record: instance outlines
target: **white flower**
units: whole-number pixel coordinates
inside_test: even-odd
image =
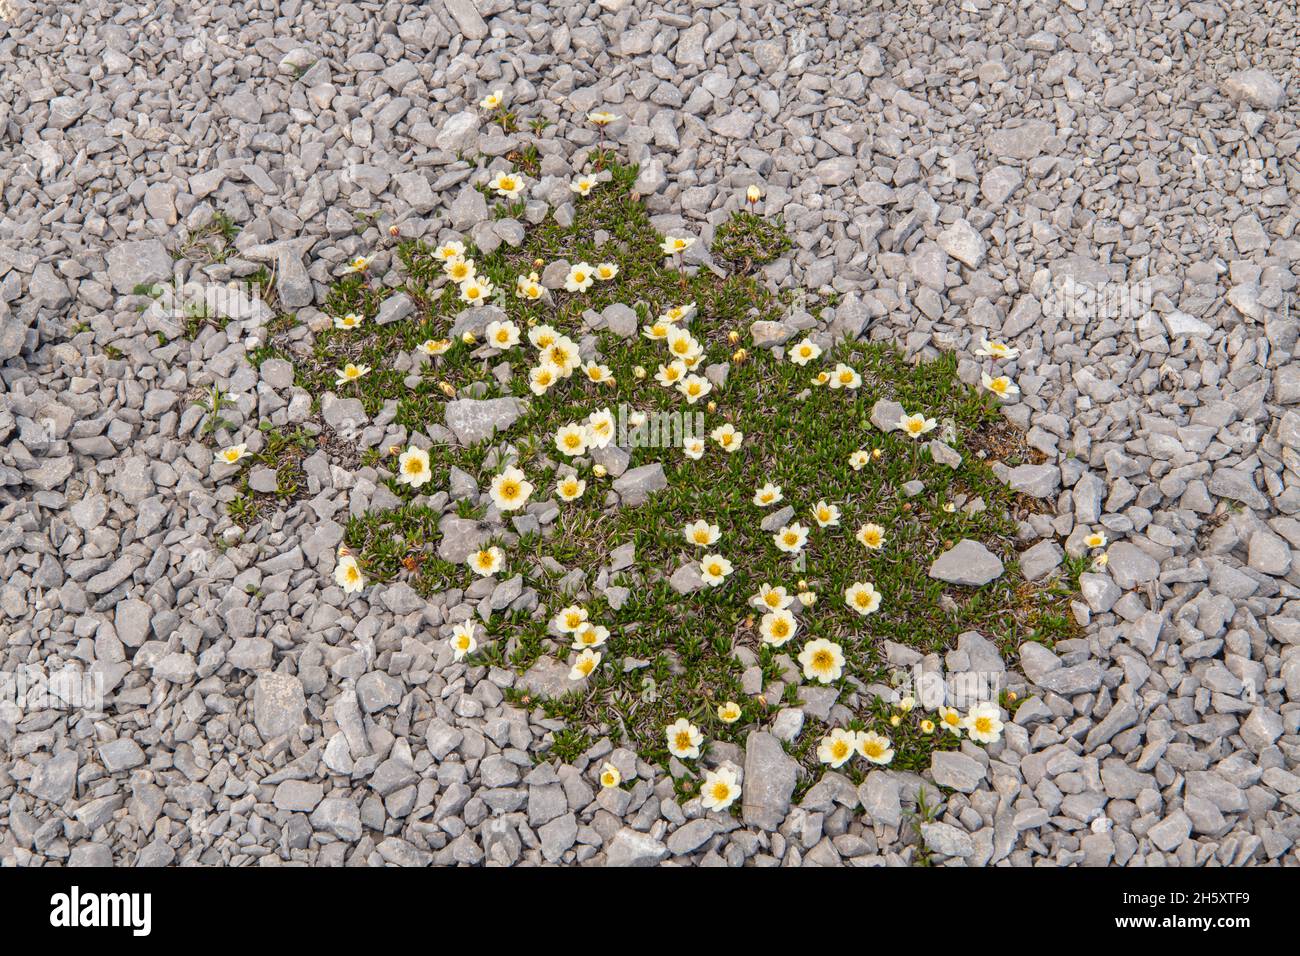
[[[613,788],[617,787],[621,784],[622,780],[621,774],[615,765],[610,762],[606,761],[601,768],[599,779],[602,787],[607,788]]]
[[[1003,728],[998,705],[991,702],[982,702],[971,708],[963,722],[965,728],[970,738],[979,743],[988,744],[993,743],[1000,739]]]
[[[575,650],[582,650],[588,648],[597,648],[604,645],[610,634],[608,628],[600,625],[595,625],[590,622],[584,622],[573,635],[574,639],[570,647]]]
[[[221,450],[217,455],[218,463],[228,465],[232,465],[236,464],[248,455],[248,449],[245,443],[233,445]]]
[[[508,320],[504,321],[496,320],[487,325],[485,332],[488,343],[498,349],[504,351],[512,348],[520,342],[520,330],[514,322]]]
[[[545,352],[561,338],[560,334],[548,324],[539,324],[530,329],[528,336],[530,343],[541,352]]]
[[[493,297],[496,291],[493,285],[485,279],[477,277],[460,284],[460,300],[470,305],[479,305]]]
[[[588,443],[588,434],[586,426],[575,423],[570,423],[560,428],[556,433],[554,443],[557,449],[562,453],[571,457],[582,455],[587,451]]]
[[[795,617],[788,609],[778,609],[763,615],[760,624],[760,635],[765,644],[775,647],[782,646],[796,635],[798,626]]]
[[[843,669],[844,659],[841,647],[836,643],[823,639],[816,639],[808,642],[797,658],[802,666],[804,677],[809,680],[815,680],[824,685],[840,678]]]
[[[845,602],[848,606],[862,616],[866,616],[877,611],[881,603],[882,597],[871,582],[856,582],[844,591]]]
[[[338,559],[335,572],[335,580],[345,593],[352,593],[359,592],[364,587],[365,581],[356,559],[349,554],[341,554]]]
[[[430,458],[429,453],[425,450],[414,446],[410,447],[398,457],[399,473],[398,482],[413,487],[420,487],[431,479]]]
[[[546,291],[540,283],[538,273],[532,272],[526,276],[521,275],[516,278],[516,296],[521,299],[535,301],[543,297]]]
[[[845,388],[850,390],[857,389],[861,384],[861,376],[853,368],[840,362],[831,374],[829,385],[831,389]]]
[[[504,100],[504,90],[496,90],[484,97],[479,104],[482,109],[490,111],[499,108],[502,104]]]
[[[374,256],[358,256],[353,258],[343,270],[345,274],[365,273],[373,262]]]
[[[546,348],[543,354],[544,360],[555,366],[561,377],[568,378],[579,365],[581,361],[579,349],[576,343],[566,336],[560,335]]]
[[[708,395],[712,388],[712,384],[705,378],[698,375],[690,374],[678,384],[677,389],[686,399],[687,403],[692,405],[702,398]]]
[[[789,354],[791,362],[800,366],[804,366],[809,362],[818,358],[822,353],[822,349],[809,338],[806,338],[791,349]]]
[[[686,525],[683,531],[684,536],[688,544],[701,547],[707,547],[715,543],[720,538],[720,530],[718,526],[710,524],[706,520],[700,519]]]
[[[717,554],[707,554],[701,559],[700,570],[702,580],[707,584],[715,587],[722,584],[733,569],[732,564],[725,558]]]
[[[690,437],[683,440],[683,452],[687,458],[694,460],[698,460],[702,458],[705,451],[705,443],[703,439],[698,437]]]
[[[504,562],[504,552],[497,545],[471,552],[466,562],[474,573],[485,577],[494,575],[499,571]]]
[[[915,439],[921,437],[936,428],[938,423],[935,418],[927,418],[921,413],[909,415],[904,413],[897,426],[907,435]]]
[[[1020,393],[1018,386],[1007,376],[990,377],[987,373],[982,373],[981,382],[983,387],[1000,398],[1013,397]]]
[[[793,602],[794,598],[787,593],[787,589],[783,586],[774,587],[765,582],[761,586],[758,593],[751,599],[751,603],[759,607],[770,610],[781,610],[789,607]]]
[[[575,681],[584,679],[590,675],[600,663],[602,654],[589,648],[584,650],[577,656],[569,673],[569,679]]]
[[[571,182],[569,187],[571,191],[585,198],[597,185],[597,181],[594,177],[586,176],[581,176]]]
[[[566,502],[571,502],[581,497],[586,487],[585,481],[573,474],[560,479],[557,483],[556,489],[559,497]]]
[[[661,245],[661,249],[665,254],[670,255],[682,253],[693,245],[695,241],[695,237],[680,237],[666,236]]]
[[[675,360],[669,364],[660,366],[655,376],[656,381],[662,386],[671,387],[678,385],[688,373],[685,364],[679,360]]]
[[[560,377],[560,372],[553,364],[546,362],[530,370],[529,377],[529,388],[536,395],[543,395]]]
[[[783,494],[782,487],[769,482],[756,490],[753,501],[756,506],[762,507],[766,507],[779,502],[783,499]]]
[[[455,661],[461,661],[468,655],[477,650],[478,644],[475,634],[475,625],[473,621],[465,621],[454,625],[450,641]]]
[[[721,812],[726,811],[739,795],[741,791],[737,783],[734,771],[726,767],[707,772],[701,789],[701,805],[703,809]]]
[[[363,365],[355,365],[352,363],[346,363],[342,369],[336,369],[336,377],[335,384],[340,386],[355,382],[365,375],[371,370],[369,366]]]
[[[1017,358],[1020,353],[1019,349],[999,342],[991,341],[986,337],[982,339],[981,346],[975,352],[977,356],[1009,360]]]
[[[735,701],[726,701],[718,706],[716,711],[718,717],[723,723],[730,724],[735,723],[742,715],[742,709]]]
[[[466,250],[464,243],[456,240],[452,240],[442,244],[435,249],[433,254],[435,258],[439,259],[446,262],[452,259],[463,258]]]
[[[490,496],[499,511],[513,511],[524,507],[533,490],[533,485],[526,480],[522,471],[512,465],[493,479],[490,488]]]
[[[796,554],[802,550],[806,543],[809,531],[797,521],[791,525],[783,526],[773,535],[773,539],[778,549],[784,552]]]
[[[669,350],[675,359],[680,359],[689,366],[691,360],[702,354],[703,349],[699,342],[687,329],[670,325],[665,336]]]
[[[895,755],[890,739],[871,731],[857,734],[856,743],[858,752],[870,763],[881,765],[886,765],[890,763]]]
[[[580,292],[585,291],[595,282],[595,271],[591,265],[585,262],[580,262],[571,267],[565,279],[564,288],[570,292]]]
[[[429,339],[417,346],[418,350],[431,357],[436,357],[444,354],[452,347],[452,341],[449,339],[443,339],[439,340]]]
[[[1108,539],[1104,532],[1097,531],[1089,534],[1084,537],[1083,541],[1086,546],[1091,549],[1098,549],[1106,546]]]
[[[836,505],[820,500],[812,507],[812,517],[820,528],[839,526],[840,510]]]
[[[451,281],[460,284],[464,283],[473,279],[477,276],[477,272],[474,260],[456,256],[444,261],[443,271]]]
[[[721,447],[726,453],[733,453],[739,450],[743,444],[744,433],[739,431],[730,423],[726,423],[712,430],[711,436]]]
[[[662,323],[671,325],[676,323],[689,321],[694,315],[696,311],[696,302],[691,302],[684,305],[670,307],[664,314],[660,316],[659,321]]]
[[[962,717],[958,711],[954,708],[945,706],[940,706],[937,711],[940,724],[956,736],[960,737],[964,728],[964,722]]]
[[[849,760],[855,753],[857,740],[856,735],[851,731],[840,728],[834,728],[828,736],[823,738],[819,744],[817,751],[818,759],[836,770]]]
[[[561,634],[576,634],[586,625],[588,618],[588,612],[581,605],[570,605],[560,610],[552,621],[555,627]]]
[[[512,200],[518,197],[525,189],[525,183],[522,177],[504,172],[500,172],[489,182],[489,186],[499,194]]]
[[[619,268],[617,264],[612,262],[603,262],[596,265],[595,270],[595,277],[601,281],[609,281],[615,278],[619,272]]]
[[[615,426],[614,418],[610,409],[606,407],[591,414],[588,418],[586,425],[588,447],[594,448],[606,448],[614,438]]]
[[[885,530],[879,524],[867,523],[861,526],[856,534],[856,538],[862,545],[870,550],[879,550],[883,547],[885,539]]]
[[[859,471],[869,463],[871,459],[870,455],[866,450],[859,449],[851,454],[849,458],[849,464],[855,472]]]
[[[342,316],[334,317],[334,329],[347,330],[358,328],[362,323],[362,317],[354,313],[350,312]]]
[[[693,759],[698,758],[703,737],[698,728],[686,719],[682,718],[666,728],[667,746],[671,754],[679,759]]]

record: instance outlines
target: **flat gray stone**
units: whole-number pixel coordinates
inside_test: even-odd
[[[784,750],[778,738],[768,732],[752,731],[747,738],[742,789],[742,817],[745,823],[772,832],[783,823],[789,810],[791,797],[798,776],[798,765]]]
[[[300,679],[292,674],[268,673],[260,676],[254,683],[252,704],[254,723],[263,740],[268,741],[286,735],[294,733],[305,724],[304,714],[306,703],[303,687]]]
[[[445,422],[462,445],[472,445],[490,438],[498,432],[507,430],[527,410],[524,402],[512,397],[480,400],[472,399],[458,399],[447,403],[445,407]]]
[[[933,562],[929,570],[930,577],[952,584],[970,587],[979,587],[996,579],[1003,573],[1004,567],[1000,559],[979,542],[971,539],[963,539]]]

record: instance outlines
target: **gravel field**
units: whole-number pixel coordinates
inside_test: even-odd
[[[1300,315],[1295,272],[1300,260],[1300,12],[1294,2],[833,2],[510,3],[504,0],[141,5],[0,1],[0,662],[11,689],[0,697],[0,865],[232,865],[1283,866],[1300,864]],[[225,511],[236,491],[216,467],[203,407],[214,387],[230,397],[221,433],[260,448],[259,422],[340,428],[358,403],[312,400],[285,358],[249,361],[259,347],[304,357],[330,318],[325,299],[350,260],[400,237],[518,245],[517,221],[493,219],[472,177],[522,145],[531,119],[546,119],[528,222],[569,215],[574,157],[605,137],[631,163],[656,228],[700,237],[683,262],[707,270],[713,233],[758,184],[765,213],[782,215],[794,245],[762,274],[773,290],[809,289],[825,307],[793,315],[791,331],[898,343],[916,360],[956,351],[961,380],[977,386],[988,366],[973,354],[986,337],[1019,349],[1001,368],[1021,389],[1002,409],[1042,459],[1001,475],[1043,508],[1018,527],[1023,574],[1040,579],[1091,552],[1084,538],[1102,530],[1109,545],[1079,578],[1071,639],[1025,644],[1004,665],[1021,703],[996,743],[937,754],[926,772],[873,769],[858,783],[831,769],[809,788],[782,743],[803,724],[793,705],[705,761],[744,771],[739,814],[680,799],[671,775],[605,738],[567,763],[550,753],[564,726],[510,700],[516,672],[454,660],[451,626],[530,595],[468,589],[422,597],[404,582],[346,595],[333,576],[345,525],[390,494],[359,453],[408,442],[387,408],[304,460],[305,488],[241,530]],[[180,269],[212,285],[273,273],[276,309],[248,296],[218,302],[223,321],[189,328],[141,292]],[[975,635],[940,656],[889,645],[889,664],[952,676],[1005,668],[993,645]],[[102,707],[28,706],[11,688],[34,670],[79,674],[103,691]],[[520,132],[489,123],[479,100],[501,89]],[[382,252],[371,271],[380,286],[401,284],[396,257]],[[439,499],[447,515],[469,494],[454,482]],[[595,109],[619,116],[603,133],[584,120]],[[619,769],[623,787],[600,786],[606,763]]]

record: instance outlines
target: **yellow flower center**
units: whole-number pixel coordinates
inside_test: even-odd
[[[882,745],[876,741],[869,741],[863,745],[863,750],[866,755],[873,758],[878,758],[882,756],[884,749]]]
[[[773,622],[771,630],[774,637],[783,638],[787,636],[789,632],[789,624],[783,619],[779,619]]]
[[[511,500],[518,496],[520,492],[518,484],[512,481],[506,481],[501,485],[500,492],[501,496],[507,500]]]
[[[711,792],[714,799],[720,802],[726,800],[730,794],[730,787],[724,782],[717,782],[712,785]]]
[[[990,733],[992,726],[991,720],[987,717],[981,716],[976,718],[975,725],[976,730],[981,733]]]
[[[813,665],[816,670],[829,670],[832,665],[832,656],[828,651],[820,650],[813,655]]]
[[[685,731],[679,731],[675,737],[675,747],[679,750],[688,750],[691,746],[691,735]]]
[[[832,743],[831,752],[835,759],[843,759],[847,754],[849,750],[849,745],[843,740],[837,740]]]

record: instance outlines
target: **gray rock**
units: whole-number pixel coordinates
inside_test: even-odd
[[[483,400],[469,399],[458,399],[445,404],[445,422],[462,445],[472,445],[485,440],[513,425],[526,410],[526,405],[519,399],[509,397]]]
[[[1125,591],[1156,580],[1159,574],[1160,567],[1157,561],[1135,545],[1128,542],[1118,542],[1110,546],[1107,552],[1108,560],[1107,569],[1117,585]]]
[[[970,587],[980,587],[996,579],[1003,573],[1004,567],[1000,559],[979,542],[971,539],[962,539],[933,562],[929,569],[929,576],[947,583]]]
[[[1045,577],[1062,564],[1064,557],[1064,550],[1054,541],[1047,539],[1021,552],[1018,561],[1021,572],[1027,581],[1037,581]]]
[[[943,856],[965,858],[975,855],[975,845],[970,835],[964,831],[946,823],[937,822],[921,824],[921,835],[927,848]]]
[[[1224,95],[1233,100],[1247,103],[1252,106],[1268,110],[1277,109],[1286,99],[1286,89],[1272,76],[1264,70],[1256,69],[1234,72],[1224,79],[1221,88]]]
[[[773,734],[752,730],[747,738],[742,789],[742,817],[745,823],[769,831],[775,831],[785,820],[798,773],[798,764],[785,753],[779,740]]]
[[[606,865],[613,867],[644,867],[655,866],[667,857],[670,851],[665,844],[646,833],[640,832],[629,827],[623,827],[615,834],[606,851]]]
[[[1046,464],[1026,464],[1011,469],[1008,473],[1008,483],[1012,490],[1038,498],[1045,498],[1054,495],[1060,486],[1060,470],[1056,465]]]
[[[311,814],[310,819],[312,825],[316,830],[326,832],[348,842],[355,842],[361,838],[363,831],[360,808],[353,802],[343,797],[328,797],[323,799]]]
[[[155,239],[117,243],[110,246],[106,254],[109,278],[116,292],[124,295],[134,293],[140,286],[171,282],[173,273],[173,259],[161,242]]]
[[[984,780],[986,775],[985,766],[975,759],[957,751],[933,751],[930,770],[935,783],[942,787],[957,790],[963,793],[972,793]]]
[[[111,773],[129,770],[142,765],[146,762],[146,755],[137,742],[130,738],[119,738],[101,745],[99,749],[100,756],[105,768]]]
[[[661,464],[657,462],[630,469],[614,481],[613,488],[620,498],[621,503],[626,507],[636,507],[648,500],[650,495],[667,487],[667,480]]]
[[[25,784],[27,790],[36,798],[59,807],[65,806],[74,793],[79,765],[79,760],[75,751],[66,750],[40,763]]]
[[[900,422],[904,415],[903,405],[897,402],[882,399],[875,402],[870,413],[870,421],[877,428],[885,432],[892,432],[900,427]]]
[[[305,724],[304,713],[306,701],[302,683],[297,676],[279,673],[267,673],[260,676],[253,684],[252,706],[254,723],[263,740],[269,741],[282,736],[295,733]]]

